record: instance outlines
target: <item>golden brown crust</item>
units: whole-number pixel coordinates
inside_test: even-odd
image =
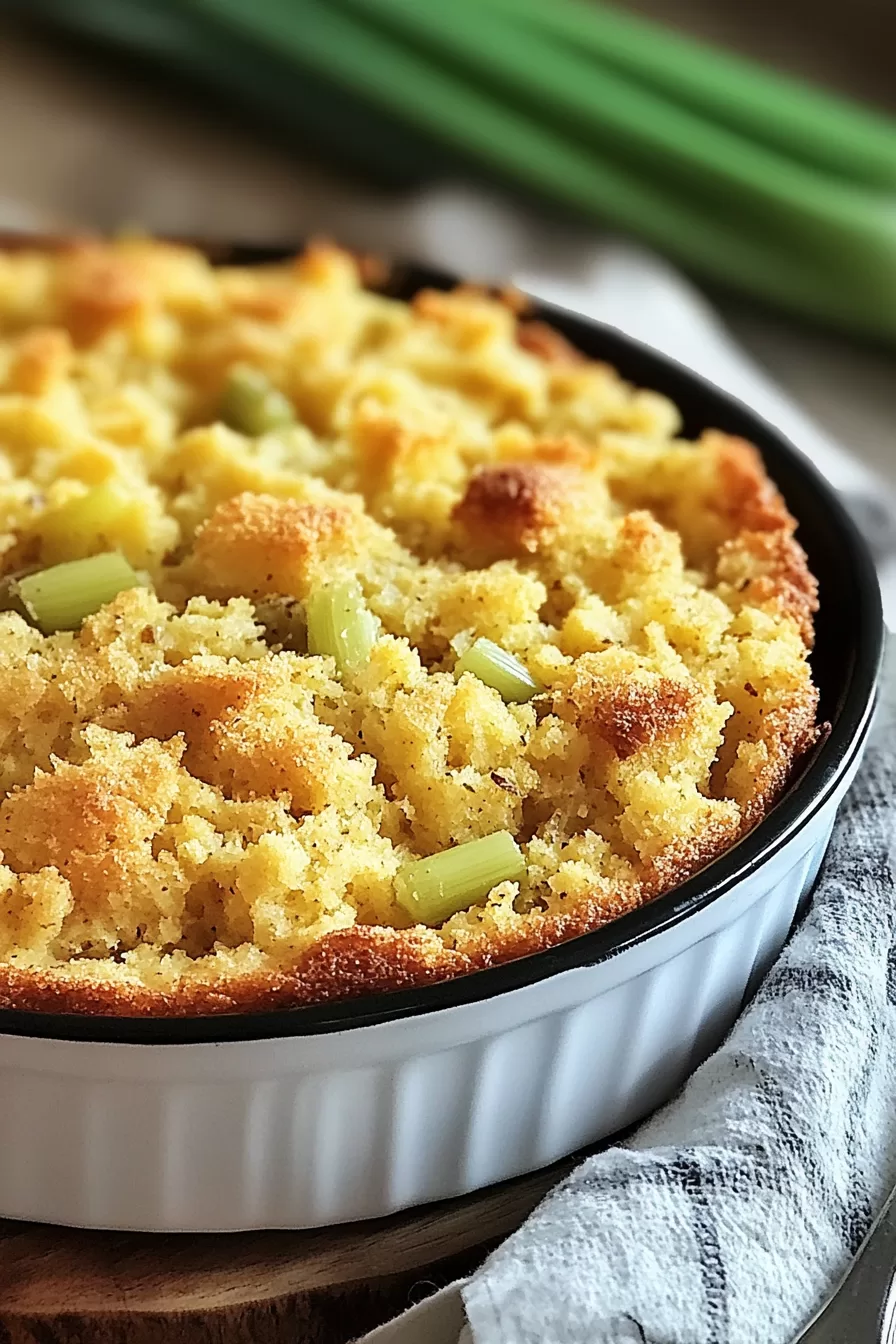
[[[523,349],[549,364],[564,366],[578,366],[588,363],[586,357],[571,344],[560,332],[541,321],[519,321],[517,329],[517,342]]]
[[[586,667],[577,670],[574,681],[560,699],[568,699],[574,706],[578,720],[588,732],[607,744],[620,759],[625,760],[637,752],[679,732],[696,708],[698,693],[693,687],[663,676],[649,675],[638,678],[600,676]]]
[[[532,444],[532,457],[534,462],[552,467],[564,467],[585,470],[595,462],[595,450],[586,446],[578,439],[570,435],[554,438],[540,438]]]
[[[561,521],[574,485],[574,475],[560,467],[531,463],[511,463],[482,468],[472,478],[462,499],[454,509],[453,517],[473,542],[487,538],[493,543],[497,541],[508,554],[536,551],[543,540]]]
[[[286,285],[274,285],[261,290],[251,283],[245,286],[231,286],[226,296],[227,305],[231,312],[262,321],[281,321],[287,316],[296,303],[293,291]]]
[[[267,664],[225,665],[193,659],[169,669],[136,692],[128,705],[106,716],[104,723],[118,730],[133,733],[137,741],[155,739],[164,742],[180,736],[187,745],[182,762],[195,777],[219,787],[225,797],[241,799],[287,795],[294,814],[319,810],[325,805],[333,771],[341,762],[337,739],[318,722],[298,719],[271,721],[265,710],[272,697],[289,695],[288,680]]]
[[[370,264],[370,258],[358,258],[324,236],[311,239],[306,248],[293,259],[292,270],[299,279],[307,283],[329,282],[334,273],[345,275],[356,274],[361,263]]]
[[[309,565],[324,551],[343,542],[351,534],[354,517],[348,509],[246,493],[222,502],[197,532],[189,574],[196,590],[212,596],[264,597],[281,593],[302,597],[306,593]]]
[[[60,275],[59,286],[60,305],[66,324],[80,343],[92,342],[108,328],[136,313],[149,302],[150,294],[148,279],[136,259],[121,255],[115,255],[102,243],[89,242],[72,247]]]
[[[39,327],[28,330],[18,341],[9,374],[9,385],[15,391],[32,396],[41,396],[55,384],[65,378],[71,365],[73,352],[71,339],[66,329],[54,327]]]
[[[754,445],[740,438],[713,431],[704,434],[702,441],[715,450],[719,481],[718,502],[730,520],[733,531],[792,531],[796,524],[777,489],[766,473],[761,457]]]
[[[164,814],[164,798],[173,796],[170,779],[180,750],[174,743],[169,753],[143,749],[132,753],[127,774],[121,773],[111,779],[100,760],[85,767],[59,762],[52,773],[38,771],[30,785],[12,791],[0,807],[0,847],[6,863],[20,873],[32,873],[49,866],[69,881],[76,899],[100,890],[152,881],[157,876],[150,842]]]
[[[139,621],[114,603],[86,625],[78,644],[96,662],[79,680],[43,654],[28,654],[30,742],[8,731],[0,762],[23,756],[0,811],[9,910],[52,908],[57,934],[75,901],[63,938],[15,944],[8,917],[0,969],[0,1007],[109,1015],[184,1016],[295,1007],[434,983],[527,955],[599,927],[697,872],[767,813],[815,738],[816,693],[804,663],[818,597],[790,515],[752,444],[714,431],[695,446],[675,441],[674,412],[586,358],[546,324],[525,320],[526,300],[470,286],[418,294],[409,316],[356,303],[359,262],[331,244],[316,244],[292,265],[200,276],[188,250],[82,242],[69,246],[52,272],[38,326],[10,338],[7,389],[27,400],[80,380],[108,333],[163,348],[185,312],[180,344],[158,361],[173,423],[188,400],[174,452],[145,388],[94,391],[82,412],[107,417],[90,442],[12,406],[5,412],[23,464],[50,440],[78,490],[116,469],[114,444],[148,447],[143,504],[155,490],[178,519],[159,552],[167,595],[180,613],[186,598],[301,598],[335,573],[360,576],[390,643],[364,717],[319,667],[302,686],[255,641],[251,609],[189,613],[195,628],[216,627],[199,651],[156,610]],[[452,840],[425,841],[428,809],[527,834],[531,806],[537,843],[552,851],[537,885],[456,917],[439,932],[403,928],[391,894],[396,863]],[[304,422],[285,444],[251,444],[212,421],[229,364],[251,358],[288,394]],[[507,632],[508,646],[536,660],[550,695],[517,715],[451,673],[455,634]],[[343,877],[344,899],[300,866],[342,842],[367,856]],[[10,502],[16,563],[38,539],[30,530],[43,502]],[[127,638],[172,641],[152,666],[123,652]],[[614,499],[606,481],[613,453],[623,452],[632,495]],[[189,857],[166,913],[159,892],[179,846]],[[638,451],[659,450],[656,494],[638,473]],[[157,921],[147,940],[143,913],[122,928],[122,893]],[[367,368],[392,332],[399,354],[395,367]],[[7,692],[23,685],[24,653],[2,683]],[[447,562],[437,584],[422,561],[434,554]],[[495,610],[518,611],[494,632]],[[344,457],[318,465],[332,443]],[[686,513],[697,514],[690,551]],[[705,617],[718,634],[694,634]],[[254,868],[232,858],[253,849]],[[34,965],[13,964],[22,945]],[[705,670],[727,640],[713,677]],[[616,643],[631,661],[611,662]],[[464,403],[456,424],[445,408]]]
[[[744,530],[720,548],[716,575],[721,579],[736,579],[744,598],[757,605],[772,603],[796,622],[807,647],[811,647],[814,635],[813,617],[818,608],[818,584],[808,568],[805,552],[788,530],[755,532]]]
[[[763,818],[787,787],[795,767],[818,740],[823,730],[817,725],[818,693],[812,685],[792,695],[764,715],[762,728],[756,740],[764,750],[760,756],[750,759],[750,792],[744,795],[741,805],[742,816],[741,833],[749,831]]]
[[[767,473],[758,450],[745,440],[715,431],[705,434],[702,441],[715,450],[719,479],[718,505],[724,511],[733,535],[720,547],[717,564],[717,577],[739,585],[752,603],[760,604],[774,602],[797,622],[807,645],[811,647],[813,632],[812,618],[817,609],[817,582],[809,570],[805,554],[793,536],[797,524]]]
[[[287,1010],[418,988],[498,966],[600,929],[669,887],[669,872],[658,868],[646,875],[636,899],[631,892],[616,900],[604,893],[579,903],[568,914],[554,915],[502,939],[484,938],[463,952],[437,945],[414,930],[357,926],[329,934],[304,953],[292,970],[226,977],[211,982],[184,981],[173,994],[131,984],[76,980],[68,966],[60,971],[23,971],[0,963],[0,1009],[119,1017],[164,1018]],[[704,838],[679,856],[674,876],[678,885],[728,848],[734,837],[729,833]]]

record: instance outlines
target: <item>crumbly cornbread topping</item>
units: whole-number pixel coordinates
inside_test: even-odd
[[[0,562],[7,577],[106,551],[120,551],[148,580],[118,595],[72,631],[43,634],[14,609],[0,613],[0,1003],[80,1011],[182,1013],[295,1004],[443,979],[534,950],[599,926],[675,884],[718,854],[768,811],[815,732],[816,696],[807,662],[816,592],[789,515],[751,445],[714,431],[684,442],[675,406],[579,355],[557,334],[480,291],[423,292],[409,305],[365,290],[350,256],[319,245],[287,265],[218,269],[193,250],[136,239],[0,254]],[[526,871],[436,927],[416,926],[395,891],[408,862],[502,830],[518,841]],[[349,669],[308,650],[305,605],[328,584],[356,583],[377,624],[369,656]],[[515,656],[540,689],[517,704],[456,664],[480,637]],[[243,433],[221,422],[235,368],[261,374],[275,394],[271,427]]]

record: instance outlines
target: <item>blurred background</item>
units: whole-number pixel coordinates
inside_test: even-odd
[[[837,438],[896,481],[896,376],[896,6],[889,0],[622,0],[615,11],[593,6],[598,23],[586,29],[581,0],[458,0],[450,5],[379,0],[0,0],[0,227],[143,227],[194,236],[287,244],[321,232],[360,248],[444,252],[444,264],[501,279],[502,264],[575,269],[568,260],[605,232],[638,238],[688,273],[709,297],[738,341]],[[418,243],[431,188],[447,181],[501,204],[499,215],[470,213]],[[355,27],[328,57],[324,31],[334,14]],[[755,64],[733,67],[683,38],[708,41]],[[568,16],[568,32],[540,30],[539,8]],[[766,72],[781,72],[808,84],[762,86]],[[614,29],[613,13],[664,25]],[[358,60],[364,89],[339,62],[350,55]],[[508,220],[526,222],[512,241],[500,231]],[[486,135],[485,112],[504,118]],[[454,103],[432,74],[449,79]],[[309,56],[304,38],[324,44]]]

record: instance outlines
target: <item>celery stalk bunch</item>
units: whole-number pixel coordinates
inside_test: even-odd
[[[896,121],[645,20],[584,0],[241,0],[28,0],[28,12],[150,57],[252,108],[294,140],[317,146],[389,183],[415,180],[464,166],[585,218],[636,234],[699,275],[848,330],[890,341],[896,338]]]

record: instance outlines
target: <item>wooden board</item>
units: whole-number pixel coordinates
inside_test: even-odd
[[[574,1164],[569,1161],[475,1195],[372,1222],[316,1231],[189,1235],[95,1232],[0,1220],[0,1344],[342,1344],[395,1315],[436,1288],[474,1269],[493,1245],[516,1228],[547,1191]]]

